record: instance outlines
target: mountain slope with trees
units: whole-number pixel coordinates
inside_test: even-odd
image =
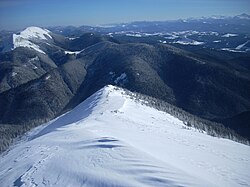
[[[105,35],[89,33],[85,34],[81,37],[70,38],[50,32],[51,40],[36,40],[30,39],[29,42],[35,42],[45,54],[27,47],[20,47],[0,54],[0,124],[4,124],[2,134],[6,131],[6,127],[13,125],[18,127],[23,126],[28,129],[58,116],[72,109],[98,90],[109,84],[116,85],[141,94],[147,95],[167,103],[198,117],[222,123],[227,127],[234,129],[241,135],[249,139],[249,135],[237,130],[242,128],[227,122],[235,115],[250,110],[250,72],[246,61],[250,54],[228,54],[228,52],[219,52],[215,50],[182,48],[173,45],[158,43],[147,43],[127,42]],[[249,130],[248,126],[244,124],[240,124],[244,130]]]

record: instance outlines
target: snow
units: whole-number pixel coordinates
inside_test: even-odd
[[[37,55],[36,57],[29,59],[27,64],[24,64],[25,67],[27,67],[27,65],[33,69],[34,70],[39,68],[34,64],[37,62],[39,62],[39,58]]]
[[[140,104],[124,94],[122,90],[112,86],[107,86],[90,97],[71,111],[29,132],[24,140],[15,146],[6,154],[0,158],[0,186],[125,186],[188,186],[193,187],[198,186],[219,187],[224,186],[231,187],[250,186],[250,147],[229,140],[212,137],[193,129],[189,129],[178,119],[168,114]]]
[[[45,52],[41,50],[39,46],[33,43],[32,40],[47,40],[48,38],[52,39],[52,38],[49,33],[50,33],[50,31],[46,29],[42,29],[38,27],[29,27],[24,30],[25,31],[20,32],[20,34],[13,34],[13,45],[14,45],[13,49],[17,48],[18,47],[27,47],[35,50],[41,53],[45,54]]]
[[[30,59],[29,61],[30,63],[34,62],[39,61],[39,57],[37,56],[35,57]]]
[[[188,38],[190,36],[199,34],[197,35],[213,35],[216,33],[212,32],[201,32],[189,30],[190,31],[184,31],[168,33],[167,35],[170,35],[165,37],[167,39],[171,39],[173,40],[179,38],[181,39],[171,42],[171,43],[175,44],[188,45],[202,45],[206,43],[200,41],[196,41]]]
[[[112,33],[108,33],[107,36],[112,37],[113,37],[113,33],[111,32]]]
[[[70,40],[74,40],[80,38],[78,37],[66,37]]]
[[[187,38],[188,36],[197,35],[206,36],[210,35],[213,36],[217,36],[220,34],[217,32],[212,31],[206,32],[202,32],[190,30],[188,30],[186,31],[174,32],[170,33],[166,33],[167,36],[164,38],[168,39],[172,39],[181,38],[179,37]]]
[[[20,35],[19,36],[25,39],[30,39],[35,38],[45,40],[47,40],[47,38],[53,39],[52,38],[49,33],[50,33],[50,31],[46,29],[38,28],[40,27],[36,27],[32,26],[34,27],[29,27],[24,30],[25,31],[20,32]]]
[[[173,35],[169,36],[166,36],[165,39],[168,39],[172,40],[178,38],[179,38],[179,36]]]
[[[223,48],[220,50],[226,51],[238,53],[245,53],[245,51],[241,51],[229,48]]]
[[[45,52],[40,49],[39,46],[19,36],[20,35],[13,34],[13,42],[14,46],[13,49],[17,48],[18,47],[27,47],[35,50],[41,53],[45,54]]]
[[[236,47],[236,50],[240,50],[241,49],[246,45],[249,43],[249,39],[248,41]]]
[[[45,80],[47,80],[51,78],[51,75],[47,75],[45,78]]]
[[[106,28],[112,28],[118,26],[115,24],[111,25],[113,24],[106,24],[104,25],[95,25],[95,27]]]
[[[126,34],[126,36],[137,37],[142,37],[142,35],[138,33],[133,33],[135,34]]]
[[[16,72],[12,72],[11,76],[14,77],[18,74]]]
[[[180,35],[189,36],[197,34],[201,33],[200,32],[191,30],[188,30],[186,31],[172,32],[173,35]]]
[[[210,17],[203,17],[206,19],[217,19],[215,20],[222,19],[227,19],[229,17],[218,15],[214,15]]]
[[[229,33],[222,36],[223,37],[228,37],[226,38],[231,37],[235,37],[239,35],[237,34],[231,34]]]
[[[111,33],[107,34],[110,36],[110,34],[120,35],[124,35],[132,37],[139,37],[137,38],[143,37],[147,37],[158,36],[162,36],[165,34],[160,32],[154,33],[139,32],[127,31],[121,31],[119,32]]]
[[[159,40],[160,43],[166,44],[168,42],[166,41]]]
[[[199,32],[198,35],[205,36],[209,36],[209,35],[213,36],[217,36],[220,34],[217,32],[209,31],[211,32]]]
[[[77,55],[84,51],[84,49],[80,51],[65,51],[64,50],[65,54],[70,54]]]
[[[144,36],[161,36],[165,34],[161,33],[157,32],[159,33],[143,33]]]
[[[188,45],[203,45],[204,43],[205,42],[201,42],[193,40],[179,40],[177,41],[171,42],[175,44]]]

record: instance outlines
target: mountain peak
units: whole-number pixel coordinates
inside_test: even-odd
[[[35,50],[41,53],[45,54],[45,52],[41,50],[39,46],[34,43],[34,40],[43,40],[52,39],[51,35],[49,34],[50,32],[49,30],[40,28],[39,27],[31,26],[32,27],[27,27],[26,29],[22,31],[18,34],[13,34],[13,49],[17,48],[18,47],[27,47]]]
[[[111,85],[107,85],[93,94],[88,98],[72,110],[64,115],[63,115],[53,122],[53,125],[49,125],[48,128],[43,129],[40,133],[38,133],[35,137],[41,136],[48,133],[52,132],[55,129],[76,122],[81,121],[91,114],[94,113],[102,113],[113,110],[119,110],[119,108],[123,105],[118,103],[123,103],[125,95],[124,95],[120,92],[124,89]],[[117,102],[112,101],[115,95],[116,101]]]
[[[50,31],[46,29],[43,29],[39,27],[31,26],[32,27],[28,27],[24,30],[20,32],[20,36],[27,39],[35,38],[40,39],[46,40],[48,38],[52,39],[52,38],[49,33],[50,33]]]

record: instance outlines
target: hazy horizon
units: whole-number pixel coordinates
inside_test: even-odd
[[[76,0],[72,1],[55,0],[51,1],[47,0],[42,1],[36,0],[0,0],[0,30],[15,30],[22,29],[28,26],[38,26],[42,27],[57,26],[75,26],[88,25],[92,26],[119,23],[124,23],[138,21],[164,21],[169,20],[184,19],[192,17],[197,18],[197,17],[218,15],[227,16],[235,16],[243,13],[250,14],[250,1],[246,0],[240,0],[236,1],[230,0],[212,0],[208,1],[188,0],[129,0],[125,1],[119,0],[109,0],[103,1],[99,0],[85,1]]]

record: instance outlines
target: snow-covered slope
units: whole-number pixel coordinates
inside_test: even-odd
[[[38,45],[37,45],[32,41],[37,40],[43,40],[52,39],[51,35],[49,34],[50,32],[49,30],[40,28],[38,27],[29,27],[24,30],[25,31],[20,32],[20,34],[13,34],[13,43],[14,49],[18,47],[26,47],[31,48],[41,53],[45,53],[44,54],[46,53],[40,49]]]
[[[93,95],[74,109],[56,119],[33,130],[27,135],[27,139],[18,144],[0,159],[0,186],[128,186],[200,186],[219,186],[235,187],[240,186],[250,186],[250,147],[229,140],[212,137],[192,129],[187,129],[181,121],[170,115],[152,108],[142,105],[123,93],[124,91],[112,86],[108,86]]]

